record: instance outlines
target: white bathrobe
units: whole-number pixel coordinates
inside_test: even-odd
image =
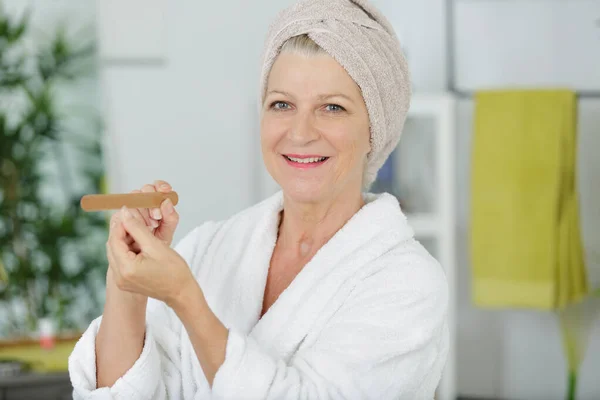
[[[346,223],[300,272],[261,319],[260,315],[270,259],[275,245],[280,211],[283,205],[283,196],[280,192],[224,221],[204,223],[189,233],[175,247],[188,263],[198,281],[212,310],[229,331],[225,360],[217,372],[211,390],[185,330],[173,311],[161,302],[151,299],[148,306],[145,342],[141,355],[130,370],[111,387],[96,389],[95,340],[101,317],[93,321],[77,344],[69,359],[69,369],[75,399],[122,400],[173,399],[225,399],[230,400],[259,399],[345,399],[410,400],[433,399],[447,357],[448,347],[448,287],[442,267],[413,237],[413,232],[392,195],[365,195],[366,205]]]

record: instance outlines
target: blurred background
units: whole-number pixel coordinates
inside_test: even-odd
[[[420,240],[444,266],[451,284],[453,348],[437,398],[520,399],[600,399],[600,303],[595,294],[600,286],[600,32],[600,0],[372,0],[394,25],[410,64],[415,98],[399,147],[382,170],[373,190],[396,193]],[[0,360],[0,398],[35,398],[42,389],[46,399],[69,395],[65,360],[82,329],[101,312],[104,297],[106,215],[80,212],[78,201],[84,193],[127,192],[160,178],[168,181],[179,194],[181,220],[176,240],[204,221],[223,219],[278,190],[264,169],[259,149],[258,80],[264,35],[277,12],[294,1],[74,0],[0,0],[0,172]],[[572,260],[546,271],[552,295],[570,287],[559,308],[553,300],[542,304],[530,298],[516,304],[472,292],[485,272],[485,258],[505,249],[493,239],[494,225],[520,210],[522,202],[535,218],[507,227],[549,253],[567,248]],[[534,197],[519,198],[533,187],[555,202],[541,203]],[[557,88],[564,91],[553,99],[538,91]],[[489,197],[507,193],[505,200],[491,207]],[[530,262],[523,268],[543,271],[542,262]],[[484,96],[496,90],[513,90],[506,96]],[[538,133],[537,141],[521,139],[530,131]],[[578,211],[563,211],[564,204],[577,204]],[[507,265],[505,279],[518,263]]]

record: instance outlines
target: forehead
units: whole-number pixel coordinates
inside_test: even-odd
[[[300,54],[290,53],[282,53],[277,58],[269,74],[268,85],[268,90],[278,90],[308,92],[318,94],[335,91],[342,92],[347,95],[361,96],[359,87],[342,66],[329,55],[325,55],[305,56]]]

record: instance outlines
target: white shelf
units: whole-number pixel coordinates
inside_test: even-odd
[[[453,95],[446,93],[418,93],[413,96],[408,114],[408,116],[436,116],[440,115],[441,109],[454,101]]]
[[[411,102],[408,118],[433,120],[433,125],[427,125],[427,132],[404,132],[403,135],[412,134],[417,136],[421,133],[428,134],[434,133],[434,139],[431,144],[432,158],[424,157],[414,157],[416,162],[422,161],[426,163],[433,162],[425,165],[435,176],[431,184],[435,194],[427,193],[430,197],[432,210],[421,213],[407,212],[407,220],[412,227],[418,240],[426,240],[432,243],[435,248],[435,256],[445,271],[450,290],[449,305],[450,348],[445,370],[436,394],[436,400],[455,400],[458,395],[457,390],[456,337],[456,283],[455,246],[454,187],[454,178],[455,162],[454,158],[455,128],[455,97],[449,93],[416,93]],[[433,133],[428,130],[433,126]],[[399,146],[403,146],[401,138]],[[405,189],[410,193],[410,189]]]
[[[416,237],[435,237],[439,236],[440,230],[440,225],[439,218],[436,214],[420,213],[414,214],[407,214],[406,216],[409,224],[413,229]]]

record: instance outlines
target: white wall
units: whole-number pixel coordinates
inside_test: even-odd
[[[258,127],[256,98],[262,41],[269,20],[285,2],[265,1],[254,3],[244,1],[212,3],[176,1],[166,3],[153,1],[164,8],[166,49],[164,62],[154,62],[112,59],[103,65],[104,99],[108,112],[109,132],[113,142],[109,145],[118,153],[113,165],[115,191],[129,191],[155,179],[167,179],[179,193],[181,222],[177,238],[205,220],[224,218],[256,201],[255,169],[260,167],[258,156]],[[128,14],[120,11],[124,4],[111,8],[106,5],[111,1],[99,4],[107,14],[104,22],[109,23]],[[105,45],[107,55],[116,42]]]
[[[252,2],[241,0],[224,2],[174,1],[158,3],[165,6],[164,61],[111,60],[103,65],[102,84],[111,140],[107,145],[113,152],[111,166],[114,190],[130,190],[158,178],[169,180],[181,196],[180,211],[182,218],[179,236],[204,220],[223,218],[257,200],[255,187],[256,169],[261,167],[256,140],[258,135],[255,108],[260,51],[268,23],[279,9],[293,0]],[[530,400],[562,398],[565,391],[566,371],[556,320],[552,315],[534,312],[477,310],[470,305],[469,270],[466,247],[470,134],[472,102],[462,99],[459,109],[459,126],[456,148],[459,165],[456,173],[459,252],[459,319],[458,336],[459,388],[462,395]],[[399,1],[395,0],[377,0],[376,4],[388,15],[406,42],[416,91],[443,90],[446,82],[444,0]],[[581,102],[580,159],[580,184],[582,196],[584,238],[589,251],[600,249],[600,216],[598,212],[600,163],[595,153],[599,147],[600,105],[598,101],[586,100]],[[581,374],[580,399],[599,399],[600,393],[597,372],[600,368],[600,328],[597,323]],[[118,20],[122,15],[105,15],[103,22]],[[89,8],[91,0],[76,2]],[[112,3],[108,0],[98,0],[99,5]],[[596,265],[594,280],[599,283]],[[123,5],[134,0],[121,0]],[[67,7],[75,7],[72,0]]]

